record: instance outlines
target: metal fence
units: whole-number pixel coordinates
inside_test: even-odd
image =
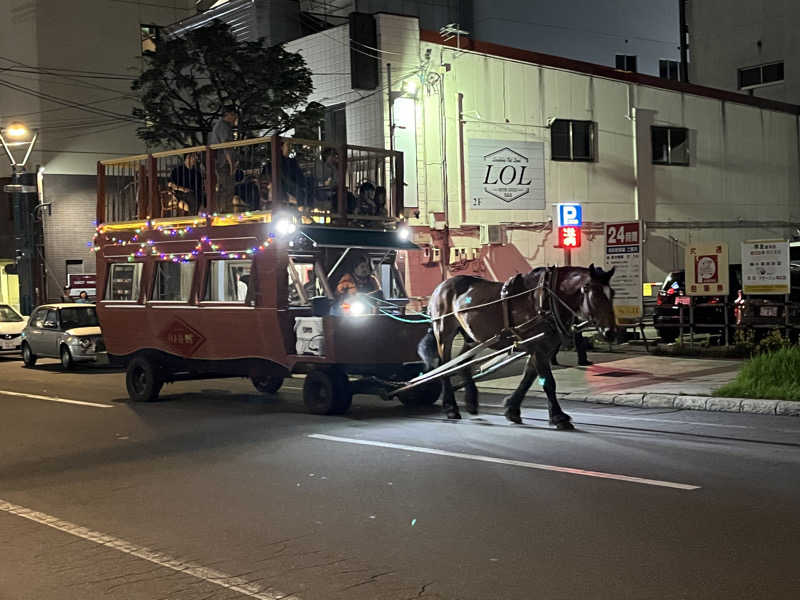
[[[98,222],[111,222],[135,219],[265,211],[291,207],[313,222],[347,224],[356,221],[363,226],[384,226],[403,214],[403,190],[402,153],[383,149],[354,146],[336,146],[317,141],[272,136],[98,162]]]

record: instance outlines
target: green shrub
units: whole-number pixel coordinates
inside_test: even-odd
[[[784,345],[777,350],[755,355],[746,362],[734,380],[714,392],[714,396],[778,399],[800,401],[800,347]]]

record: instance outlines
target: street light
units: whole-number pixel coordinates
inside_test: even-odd
[[[29,315],[35,303],[34,268],[40,229],[35,225],[35,213],[42,207],[38,194],[37,173],[26,173],[25,166],[30,156],[38,137],[38,132],[32,132],[23,123],[15,122],[0,130],[0,140],[9,160],[12,178],[12,183],[4,187],[5,192],[12,193],[13,203],[15,250],[18,268],[20,308],[23,314]],[[12,147],[25,147],[24,157],[18,162],[12,151]],[[7,142],[6,137],[14,141]]]

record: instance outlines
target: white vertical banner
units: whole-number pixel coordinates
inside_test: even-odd
[[[411,208],[418,208],[417,165],[416,114],[416,101],[412,98],[401,97],[394,100],[393,112],[394,124],[394,149],[403,153],[403,166],[404,186],[403,191],[404,207]]]
[[[637,221],[623,223],[606,223],[605,228],[605,270],[616,269],[610,285],[615,292],[614,301],[614,309],[616,317],[618,323],[642,318],[642,271],[640,225]]]

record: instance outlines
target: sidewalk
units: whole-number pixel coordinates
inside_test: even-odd
[[[707,359],[626,354],[590,353],[590,359],[596,363],[588,367],[575,367],[575,352],[561,352],[558,357],[561,363],[569,366],[553,367],[559,399],[651,408],[664,408],[788,415],[800,416],[800,402],[735,398],[719,398],[710,396],[714,390],[735,378],[742,363],[737,360]],[[499,377],[478,382],[479,389],[487,392],[507,395],[517,387],[523,367],[519,365],[511,371],[502,372]],[[540,386],[536,381],[528,394],[529,397],[545,398]]]

